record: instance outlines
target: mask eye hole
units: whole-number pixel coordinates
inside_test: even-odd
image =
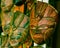
[[[27,7],[30,11],[31,9],[31,3],[27,3]]]

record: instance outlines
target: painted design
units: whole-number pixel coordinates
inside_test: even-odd
[[[26,3],[28,4],[23,4],[19,6],[13,5],[13,3],[11,0],[10,3],[5,3],[9,1],[7,0],[2,0],[1,3],[2,12],[1,13],[2,27],[3,30],[2,35],[2,45],[1,43],[2,48],[29,48],[33,45],[33,41],[34,42],[38,44],[41,44],[45,42],[45,41],[51,37],[51,34],[52,36],[54,32],[57,24],[58,14],[58,13],[55,8],[54,8],[49,4],[42,2],[39,1],[35,2],[37,1],[32,2],[27,0],[25,3],[28,2]],[[24,9],[25,6],[23,5],[26,5],[27,9],[25,15],[24,12],[25,12]],[[4,41],[3,39],[4,37]]]

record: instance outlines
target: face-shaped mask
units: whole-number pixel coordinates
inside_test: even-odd
[[[1,0],[1,5],[2,11],[9,11],[11,8],[13,4],[13,0]]]
[[[26,39],[28,35],[29,29],[29,17],[25,15],[24,14],[19,12],[15,12],[14,15],[12,22],[12,31],[13,29],[12,34],[10,37],[10,42],[11,46],[17,46],[19,44],[25,43],[24,42]]]
[[[32,9],[30,19],[30,34],[34,42],[38,44],[44,43],[47,39],[49,39],[54,31],[56,26],[57,12],[52,6],[46,3],[41,2],[37,2],[35,8]]]

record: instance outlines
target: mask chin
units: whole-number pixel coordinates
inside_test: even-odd
[[[19,43],[17,42],[15,43],[10,43],[11,46],[18,46]]]

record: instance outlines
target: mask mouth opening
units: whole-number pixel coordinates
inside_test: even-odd
[[[19,43],[17,42],[13,43],[10,43],[12,47],[13,46],[18,46]]]

